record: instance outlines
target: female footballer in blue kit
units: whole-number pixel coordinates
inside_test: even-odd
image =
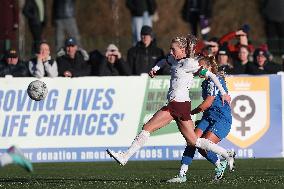
[[[232,118],[230,106],[227,103],[223,104],[220,92],[216,86],[210,78],[206,78],[202,83],[202,96],[204,101],[196,108],[192,110],[191,115],[203,112],[202,119],[196,124],[195,133],[198,137],[205,138],[217,144],[224,138],[227,136],[230,131],[232,122]],[[168,182],[186,182],[186,174],[189,165],[191,165],[196,149],[195,147],[191,146],[187,146],[183,154],[180,171],[179,175],[172,179],[168,180]],[[200,154],[201,154],[211,163],[216,166],[215,171],[215,180],[220,180],[223,176],[224,171],[227,165],[226,160],[221,162],[215,152],[209,151],[207,152],[198,148]],[[203,64],[203,68],[207,69],[216,75],[218,75],[218,67],[216,62],[213,56],[211,57],[205,57],[200,60]],[[227,93],[227,89],[225,81],[223,77],[219,75],[218,78],[223,87]]]

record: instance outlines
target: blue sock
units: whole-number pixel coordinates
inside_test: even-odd
[[[215,165],[218,160],[218,158],[217,154],[211,151],[208,151],[204,157],[210,162],[214,165]]]
[[[186,146],[185,150],[183,154],[183,156],[181,162],[183,164],[187,165],[191,165],[192,161],[193,158],[196,150],[196,148],[191,146]]]

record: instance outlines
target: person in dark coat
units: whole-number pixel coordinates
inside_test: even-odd
[[[37,52],[39,49],[40,42],[42,41],[42,36],[44,28],[46,25],[47,21],[46,2],[45,0],[26,0],[23,11],[23,13],[26,17],[28,20],[28,24],[33,38],[32,53],[33,54],[37,53]]]
[[[128,50],[127,57],[127,63],[129,64],[130,72],[131,75],[139,75],[143,73],[148,73],[156,64],[160,59],[164,58],[164,53],[162,49],[158,48],[153,37],[153,32],[151,27],[147,26],[143,26],[141,30],[141,41],[138,42],[135,47],[133,47]],[[159,74],[166,75],[170,74],[170,68],[167,64],[162,70],[159,70]]]
[[[58,56],[56,60],[58,68],[58,74],[59,76],[68,77],[72,77],[89,76],[91,71],[90,67],[88,63],[89,59],[89,56],[87,52],[81,48],[80,49],[77,45],[76,39],[72,37],[69,38],[65,40],[65,49],[62,49],[57,53],[57,57]]]
[[[218,71],[220,72],[224,72],[226,74],[230,75],[234,74],[233,69],[232,60],[228,49],[227,46],[224,46],[220,47],[220,48],[218,52]]]
[[[5,52],[9,50],[12,46],[15,47],[17,46],[17,36],[18,32],[19,16],[19,12],[18,7],[17,0],[4,0],[6,1],[1,1],[0,12],[0,58],[3,58]]]
[[[130,75],[130,71],[127,64],[126,63],[123,59],[119,50],[114,44],[110,44],[107,48],[106,50],[105,57],[99,62],[98,69],[98,76],[126,76]]]
[[[248,46],[242,45],[239,48],[238,56],[237,59],[234,60],[233,65],[233,70],[234,74],[248,74],[248,72],[247,68],[249,64],[251,64],[253,63],[249,61],[249,50]]]
[[[14,77],[26,77],[30,76],[29,73],[28,67],[27,66],[23,61],[19,60],[19,57],[17,51],[14,49],[10,49],[2,60],[0,64],[0,77],[4,77],[8,75],[10,75]]]
[[[278,64],[269,61],[269,53],[263,49],[259,48],[257,49],[256,49],[253,56],[254,58],[254,63],[250,64],[249,63],[247,67],[249,75],[250,74],[256,75],[267,74],[275,74],[280,71],[282,70],[282,68],[280,64]]]

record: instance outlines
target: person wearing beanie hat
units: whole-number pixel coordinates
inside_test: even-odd
[[[6,75],[10,75],[14,77],[28,77],[29,75],[29,71],[25,63],[19,59],[19,56],[17,50],[12,48],[7,51],[4,58],[2,60],[0,66],[0,77],[5,77]]]
[[[148,73],[151,69],[156,63],[158,61],[164,57],[164,53],[162,49],[158,47],[153,37],[153,32],[152,27],[148,26],[144,25],[146,26],[143,26],[140,32],[141,36],[141,41],[137,42],[136,46],[129,49],[127,55],[127,62],[129,65],[131,75],[139,75],[143,73]],[[166,65],[163,69],[159,71],[159,74],[165,75],[169,75],[170,73],[170,66]]]
[[[153,37],[153,32],[152,27],[145,25],[144,25],[141,30],[141,36],[144,35],[151,35],[149,36]]]
[[[254,53],[253,55],[254,59],[254,64],[252,64],[248,65],[248,73],[251,74],[255,75],[268,74],[275,74],[280,71],[282,70],[281,65],[269,61],[269,55],[268,51],[262,48],[257,48]]]
[[[109,44],[107,48],[106,47],[105,55],[104,57],[99,59],[95,66],[96,66],[97,71],[96,69],[97,76],[126,76],[130,75],[130,72],[128,66],[122,57],[122,56],[117,46],[113,44]]]

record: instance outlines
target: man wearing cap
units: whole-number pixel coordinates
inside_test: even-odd
[[[0,64],[0,77],[4,77],[8,75],[15,77],[28,77],[29,75],[29,71],[25,63],[19,60],[18,54],[16,50],[14,49],[10,49],[2,60]]]
[[[164,53],[162,49],[157,47],[156,43],[153,37],[153,32],[151,27],[149,26],[143,26],[141,30],[141,41],[137,42],[136,46],[129,49],[127,55],[127,62],[129,65],[131,75],[139,75],[143,73],[147,73],[156,65],[157,61],[158,61],[164,57]],[[169,74],[169,65],[167,68],[165,65],[164,69],[160,70],[159,69],[159,74]]]
[[[57,57],[56,61],[58,65],[58,74],[59,76],[68,77],[72,77],[89,76],[90,74],[90,68],[87,62],[89,60],[89,56],[87,52],[81,48],[78,47],[76,39],[72,37],[69,38],[65,40],[65,48],[60,50],[57,54],[58,57]]]
[[[116,45],[112,44],[109,44],[107,48],[105,54],[105,55],[99,62],[98,61],[96,66],[97,68],[97,75],[100,76],[126,76],[130,75],[130,72],[128,66],[125,61],[124,61],[120,52]]]
[[[257,75],[268,74],[275,74],[280,71],[282,70],[280,65],[269,61],[269,53],[265,50],[261,48],[257,48],[254,53],[253,58],[254,56],[254,64],[249,64],[247,69],[249,74]]]
[[[228,75],[234,74],[233,72],[233,68],[230,55],[228,50],[227,46],[221,46],[218,52],[218,71],[223,72],[226,74],[230,74]]]

